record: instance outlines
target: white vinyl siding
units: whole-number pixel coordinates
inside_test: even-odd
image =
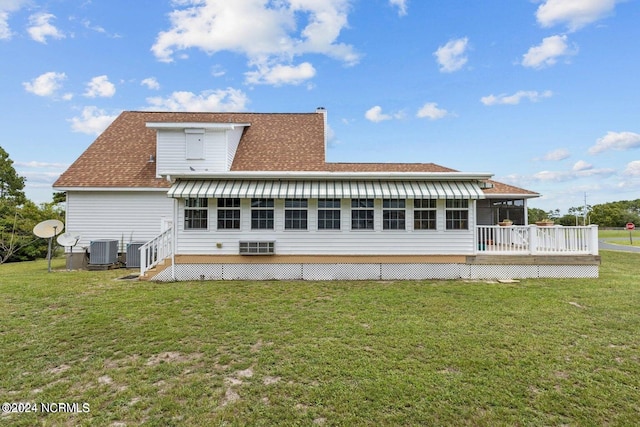
[[[204,130],[194,129],[185,129],[185,137],[186,151],[185,160],[205,160]]]
[[[165,191],[67,191],[67,198],[65,230],[82,236],[74,251],[78,252],[80,247],[88,247],[91,240],[107,239],[118,240],[120,247],[123,241],[125,245],[130,242],[148,241],[160,234],[163,222],[170,222],[173,217],[173,200],[167,196]]]
[[[240,142],[241,137],[244,131],[244,127],[240,127],[226,132],[226,136],[227,140],[226,159],[226,169],[227,171],[231,170],[231,167],[238,147]]]
[[[228,171],[229,160],[227,150],[227,137],[225,131],[213,130],[199,130],[203,133],[195,133],[197,130],[179,130],[161,130],[157,131],[156,172],[158,176],[179,172],[183,173],[198,172],[221,172]],[[197,144],[190,139],[202,138],[202,152],[198,153],[196,148]]]
[[[241,199],[241,225],[239,230],[212,230],[201,232],[183,232],[184,214],[184,199],[179,199],[179,206],[177,254],[237,255],[239,241],[276,241],[276,254],[285,255],[470,255],[474,253],[474,219],[472,213],[476,202],[470,201],[470,230],[445,230],[445,200],[438,200],[436,209],[437,217],[437,229],[426,233],[421,230],[413,231],[413,200],[406,200],[406,230],[383,230],[383,204],[381,199],[374,199],[374,230],[351,230],[351,199],[341,199],[340,230],[318,230],[317,225],[318,199],[308,199],[308,229],[296,232],[285,229],[285,203],[283,199],[276,199],[274,205],[274,230],[251,230],[251,203],[249,199]],[[209,209],[209,221],[217,221],[217,209]],[[217,199],[209,199],[209,206],[217,206]]]

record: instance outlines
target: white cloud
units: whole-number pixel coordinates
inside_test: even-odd
[[[11,38],[12,37],[12,33],[9,27],[8,21],[9,17],[8,13],[0,10],[0,40],[7,40]]]
[[[428,103],[424,104],[422,108],[421,107],[417,113],[417,117],[422,118],[427,118],[431,120],[437,120],[443,118],[449,114],[445,109],[438,108],[437,103],[433,103]]]
[[[636,160],[629,163],[627,165],[624,171],[623,172],[624,175],[635,176],[640,176],[640,161]]]
[[[35,161],[24,162],[20,161],[16,161],[14,165],[18,167],[37,168],[52,168],[65,169],[70,165],[63,163],[58,163]]]
[[[501,105],[518,105],[523,99],[527,99],[532,102],[537,102],[542,99],[551,97],[553,95],[552,91],[547,91],[542,92],[532,91],[519,91],[511,95],[503,94],[497,95],[489,95],[481,98],[481,102],[486,106]]]
[[[531,47],[525,55],[524,53],[521,65],[526,67],[539,69],[550,66],[555,65],[560,57],[574,55],[577,51],[577,49],[570,49],[568,44],[566,35],[553,35],[555,36],[545,37],[540,45]]]
[[[532,179],[539,181],[559,182],[566,181],[572,179],[572,175],[568,172],[564,171],[541,171],[534,174]]]
[[[315,76],[316,72],[315,68],[309,62],[305,62],[297,66],[281,65],[276,65],[272,67],[265,65],[258,66],[258,71],[245,72],[246,83],[251,84],[267,84],[276,86],[280,86],[286,84],[298,85]]]
[[[46,13],[39,13],[30,16],[29,21],[30,25],[27,30],[33,40],[45,44],[47,43],[47,37],[58,39],[64,38],[65,36],[60,30],[50,23],[51,20],[56,19],[54,15]]]
[[[25,177],[27,182],[30,187],[46,188],[55,182],[59,178],[62,171],[54,172],[45,172],[25,171],[21,171],[20,175]]]
[[[544,27],[549,27],[562,23],[566,24],[570,31],[575,31],[608,15],[613,11],[616,3],[621,1],[611,0],[547,0],[537,8],[536,17],[540,25]]]
[[[584,171],[591,170],[594,168],[592,164],[587,163],[586,161],[581,160],[577,161],[571,169],[575,172],[579,172]]]
[[[569,171],[542,171],[537,173],[532,176],[532,179],[536,181],[547,182],[563,182],[570,181],[582,178],[595,177],[607,177],[615,174],[616,173],[615,169],[606,168],[598,169],[593,168],[590,164],[586,169],[580,169],[580,165],[578,165],[578,169],[573,169]]]
[[[30,0],[0,0],[0,40],[10,40],[13,34],[9,26],[9,16],[11,12],[17,11],[30,2]]]
[[[406,16],[407,14],[407,6],[408,0],[389,0],[389,4],[398,8],[398,15],[401,16]]]
[[[613,132],[609,131],[604,137],[598,139],[595,145],[588,149],[589,154],[595,154],[609,150],[617,150],[622,151],[640,147],[640,134],[632,132]]]
[[[169,98],[154,97],[146,99],[152,109],[168,111],[226,111],[231,112],[244,111],[248,102],[246,94],[239,90],[231,88],[224,90],[207,91],[197,95],[191,92],[183,91],[173,93]]]
[[[550,152],[549,152],[543,156],[543,160],[548,161],[558,161],[563,160],[571,156],[567,149],[557,149]]]
[[[576,178],[593,177],[605,177],[617,174],[616,173],[616,169],[606,168],[595,169],[593,166],[589,165],[591,167],[575,171],[571,171],[575,174]]]
[[[405,114],[401,111],[396,112],[392,114],[386,114],[382,112],[382,107],[378,106],[374,106],[365,112],[365,118],[370,121],[375,122],[379,122],[394,119],[400,119],[404,118]]]
[[[307,54],[322,54],[339,60],[348,65],[355,65],[359,60],[359,55],[352,46],[337,41],[341,31],[348,26],[347,17],[350,5],[350,0],[279,0],[275,1],[241,0],[230,1],[210,0],[181,0],[173,2],[178,8],[170,13],[171,28],[158,34],[156,41],[151,50],[159,61],[172,62],[176,52],[197,48],[211,55],[221,51],[231,51],[245,55],[250,65],[259,68],[247,77],[263,83],[273,80],[278,84],[288,83],[283,76],[288,73],[297,85],[303,75],[308,75],[312,67],[292,66],[291,63],[296,56]],[[297,27],[300,22],[307,23],[302,29]],[[265,66],[270,72],[264,73]]]
[[[94,106],[86,106],[79,117],[74,117],[68,120],[71,124],[72,131],[82,133],[98,135],[108,127],[118,114],[110,115],[105,112],[105,111]]]
[[[56,91],[61,88],[62,84],[61,84],[67,77],[65,73],[47,72],[37,77],[30,82],[24,82],[23,85],[26,91],[39,96],[51,96],[55,95]]]
[[[154,77],[148,77],[150,78],[146,78],[141,81],[141,85],[145,86],[149,89],[154,90],[158,90],[160,89],[160,85],[156,78]]]
[[[449,40],[445,45],[439,47],[434,53],[435,56],[440,67],[440,72],[453,72],[460,69],[467,63],[468,59],[465,54],[468,46],[468,37]]]
[[[214,65],[211,69],[211,75],[214,77],[221,77],[225,75],[226,73],[225,68],[224,70],[223,66],[218,64],[219,65]]]
[[[379,122],[387,120],[391,120],[392,116],[385,114],[382,113],[382,108],[379,106],[375,106],[365,112],[365,118],[370,121],[375,122]]]
[[[109,81],[107,75],[102,75],[92,78],[91,80],[87,85],[87,90],[83,95],[90,98],[103,97],[111,97],[115,94],[116,90],[115,85]]]
[[[101,26],[92,24],[88,19],[84,19],[83,21],[82,19],[82,24],[85,28],[96,32],[99,33],[105,34],[106,30],[102,27]]]

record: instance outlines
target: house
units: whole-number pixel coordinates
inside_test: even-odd
[[[53,189],[67,192],[66,229],[81,236],[79,246],[89,248],[91,240],[112,239],[122,243],[141,242],[141,277],[160,281],[206,279],[381,279],[575,277],[598,277],[597,227],[539,227],[527,224],[527,201],[540,194],[491,180],[491,172],[461,172],[431,163],[326,163],[326,109],[308,113],[221,113],[123,112],[56,181]],[[503,218],[511,218],[515,225],[507,228],[496,225]]]

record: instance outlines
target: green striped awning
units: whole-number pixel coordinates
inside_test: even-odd
[[[484,193],[476,182],[460,181],[362,181],[340,180],[336,181],[256,180],[177,180],[168,191],[168,197],[179,198],[272,198],[276,199],[297,198],[359,198],[400,199],[484,199]]]

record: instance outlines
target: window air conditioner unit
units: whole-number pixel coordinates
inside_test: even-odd
[[[100,265],[105,265],[114,264],[117,262],[118,252],[118,240],[96,240],[90,242],[90,257],[89,264]]]
[[[271,255],[275,254],[275,241],[239,241],[239,253],[242,255]]]

